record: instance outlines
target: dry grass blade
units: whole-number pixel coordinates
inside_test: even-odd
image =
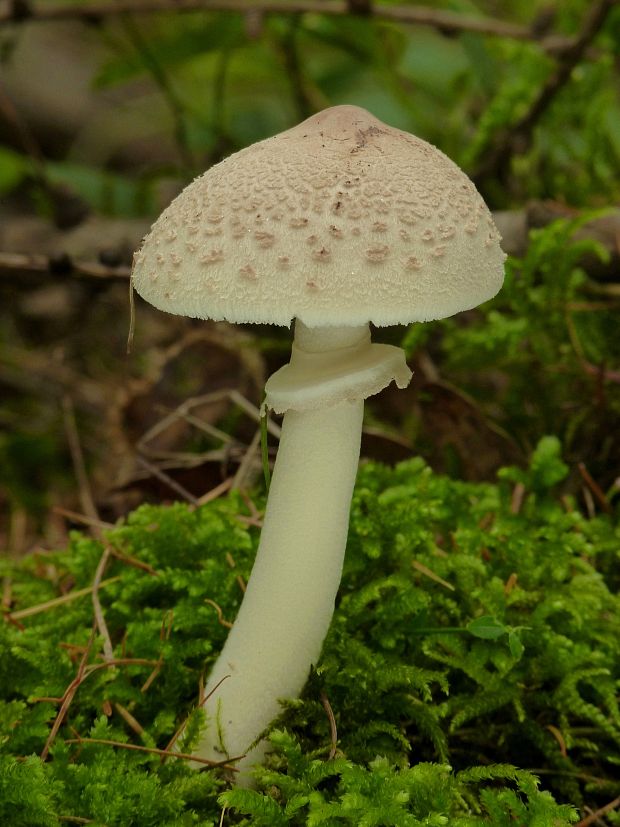
[[[422,574],[438,583],[453,592],[456,588],[450,583],[442,578],[425,565],[413,559],[411,566]]]
[[[42,761],[46,760],[50,749],[76,693],[79,686],[84,679],[86,672],[87,661],[90,654],[95,637],[95,624],[93,626],[88,643],[79,664],[76,676],[66,689],[62,699],[61,707],[55,719],[40,756]]]
[[[337,751],[337,728],[334,714],[330,703],[325,693],[321,691],[320,696],[321,702],[327,714],[330,726],[331,746],[330,751],[328,756],[328,760],[332,760],[335,756]]]
[[[583,462],[579,462],[577,468],[584,482],[603,510],[608,513],[612,513],[612,509],[610,504],[607,499],[606,495],[598,484],[590,474]]]
[[[145,731],[141,724],[137,720],[124,706],[117,702],[114,704],[114,708],[125,721],[128,725],[137,735],[141,736]]]
[[[117,549],[109,547],[110,555],[129,566],[133,567],[146,572],[153,576],[159,577],[159,573],[152,566],[130,555],[125,554]]]
[[[87,474],[76,422],[74,408],[71,398],[65,394],[62,403],[65,428],[67,439],[78,484],[79,494],[83,512],[89,519],[94,526],[101,522],[96,508]]]
[[[114,657],[113,647],[105,619],[99,596],[99,590],[107,563],[110,557],[110,548],[106,546],[100,558],[95,574],[93,582],[91,596],[96,624],[103,641],[103,646],[104,658],[108,661],[112,661]]]
[[[11,612],[4,616],[8,619],[19,620],[56,608],[74,600],[92,594],[93,586],[89,586],[84,588],[72,591],[64,595],[27,608]],[[118,575],[102,581],[98,584],[98,589],[104,588],[121,579]]]
[[[201,506],[206,504],[218,498],[230,490],[233,484],[233,478],[229,477],[221,483],[203,495],[198,500],[198,504]]]

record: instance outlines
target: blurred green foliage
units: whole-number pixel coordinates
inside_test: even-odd
[[[248,16],[231,12],[121,16],[98,25],[105,57],[92,83],[97,94],[124,87],[138,118],[145,119],[144,134],[154,140],[175,143],[178,157],[167,169],[142,167],[115,184],[137,190],[133,196],[110,198],[111,172],[103,183],[100,169],[78,172],[79,159],[59,160],[53,175],[79,187],[80,192],[95,208],[118,215],[135,215],[136,203],[153,212],[159,209],[152,188],[150,204],[144,193],[164,174],[185,182],[228,153],[281,131],[325,106],[347,102],[366,107],[382,120],[430,140],[471,173],[496,139],[523,116],[554,69],[556,58],[546,50],[544,37],[528,41],[466,32],[455,37],[435,28],[341,15],[258,13]],[[610,12],[603,30],[535,127],[532,146],[511,162],[509,180],[485,182],[494,207],[518,203],[527,198],[554,198],[581,205],[606,203],[618,197],[620,156],[620,99],[617,60],[620,44],[620,9]],[[518,0],[502,3],[461,1],[434,5],[472,17],[484,16],[541,28],[541,33],[570,37],[578,33],[591,6],[590,0],[572,0],[550,7],[547,3]],[[2,156],[6,170],[0,178],[0,190],[8,191],[30,169],[27,159]],[[162,104],[147,116],[154,92]]]

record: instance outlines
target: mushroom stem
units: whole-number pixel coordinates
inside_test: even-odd
[[[240,783],[249,783],[245,769],[261,759],[265,746],[259,744],[247,750],[281,710],[278,699],[299,697],[312,665],[317,663],[332,616],[341,575],[348,529],[350,505],[359,460],[364,398],[308,411],[290,410],[285,414],[257,556],[243,602],[223,650],[212,671],[206,686],[208,725],[197,753],[202,757],[215,760],[247,754],[237,765],[242,769]],[[312,330],[297,323],[295,344],[306,353],[320,352],[322,359],[331,348],[336,353],[369,339],[368,326],[343,328]]]

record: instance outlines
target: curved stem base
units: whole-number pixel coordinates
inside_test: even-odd
[[[348,530],[350,503],[358,465],[364,402],[347,402],[326,409],[303,412],[289,411],[285,416],[257,557],[238,616],[208,680],[205,694],[214,693],[204,702],[209,722],[197,754],[216,761],[248,753],[237,765],[242,769],[260,760],[264,749],[247,750],[281,710],[279,699],[298,697],[306,681],[312,664],[317,662],[330,623],[341,575]]]

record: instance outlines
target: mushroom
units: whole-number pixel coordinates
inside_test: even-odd
[[[280,712],[279,699],[298,697],[320,653],[332,616],[343,564],[351,499],[359,458],[364,399],[394,382],[403,389],[412,377],[401,348],[371,343],[369,323],[382,326],[441,318],[475,306],[495,295],[502,285],[504,256],[490,213],[469,178],[439,150],[412,135],[386,125],[361,108],[345,105],[324,110],[293,128],[230,156],[190,184],[158,218],[135,256],[133,284],[140,295],[161,310],[186,316],[241,323],[295,324],[291,362],[271,376],[266,385],[266,407],[285,416],[257,556],[239,612],[224,647],[211,672],[205,691],[208,723],[197,753],[214,761],[244,755],[237,765],[247,783],[249,766],[261,760],[266,745],[259,736]]]

